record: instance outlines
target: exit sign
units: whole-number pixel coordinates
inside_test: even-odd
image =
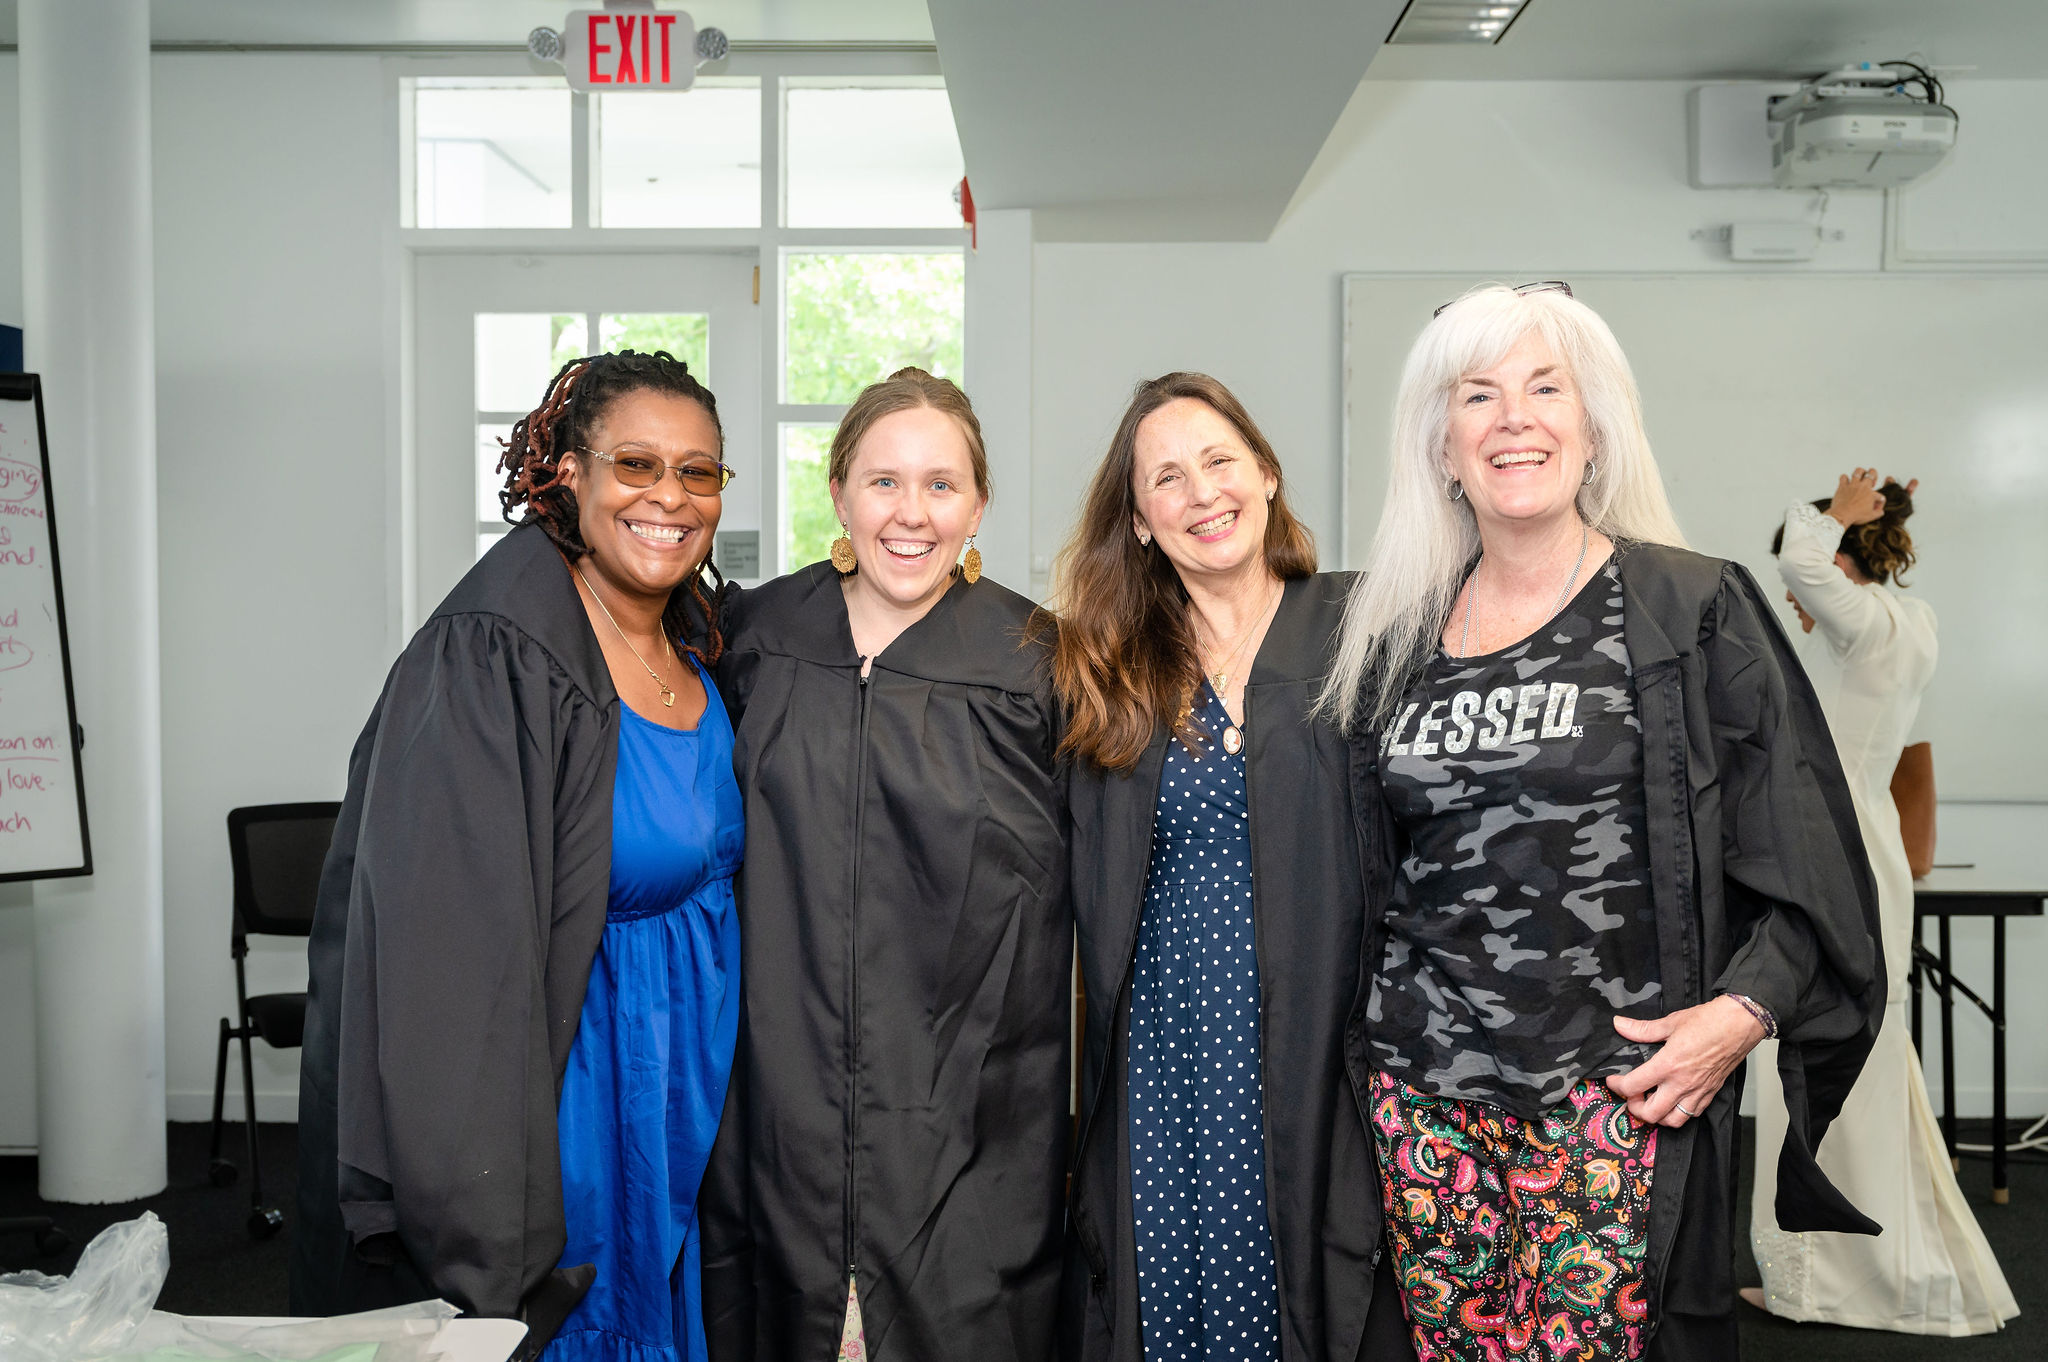
[[[637,90],[687,91],[694,84],[696,32],[688,13],[654,11],[651,6],[645,8],[620,6],[601,10],[572,10],[561,34],[562,46],[561,61],[570,87],[582,91]]]

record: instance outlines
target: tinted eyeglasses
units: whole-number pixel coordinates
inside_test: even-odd
[[[1518,295],[1546,292],[1560,292],[1569,297],[1573,296],[1573,290],[1567,282],[1559,280],[1545,280],[1532,282],[1517,286],[1512,291]],[[1438,306],[1433,312],[1432,317],[1438,317],[1458,300],[1454,299]]]
[[[689,493],[702,496],[719,495],[735,476],[735,470],[725,463],[696,459],[679,466],[672,466],[650,454],[632,454],[616,455],[580,448],[577,452],[612,465],[614,475],[621,485],[642,490],[657,486],[666,473],[673,473]]]

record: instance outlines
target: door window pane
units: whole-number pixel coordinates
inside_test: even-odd
[[[708,314],[696,313],[663,314],[635,313],[631,314],[605,314],[600,319],[601,347],[606,353],[629,348],[642,353],[664,350],[687,364],[692,374],[709,387],[711,383],[708,364]]]
[[[476,427],[477,491],[477,511],[480,531],[494,527],[503,528],[503,512],[499,497],[506,475],[498,466],[505,451],[504,441],[509,440],[512,424],[480,421]]]
[[[563,363],[588,353],[587,324],[584,314],[477,314],[475,317],[475,407],[480,412],[526,413],[539,405],[550,380]]]
[[[479,558],[507,529],[498,497],[506,476],[498,467],[505,450],[499,441],[510,438],[513,423],[540,404],[550,380],[564,363],[588,353],[588,324],[585,314],[489,313],[475,315],[474,445],[473,457],[478,525],[477,554]]]
[[[784,556],[784,570],[792,570],[829,556],[831,542],[840,534],[840,525],[830,497],[828,477],[830,447],[835,429],[832,425],[787,423],[780,426]]]
[[[599,220],[604,227],[751,228],[760,226],[760,86],[754,81],[723,85],[701,80],[687,93],[642,92],[594,96],[594,115],[599,121]]]
[[[422,228],[570,227],[571,223],[570,93],[558,80],[535,85],[514,80],[470,81],[419,78],[413,82],[415,223]]]
[[[946,91],[942,86],[905,84],[887,86],[815,86],[793,83],[785,92],[787,217],[790,227],[958,227],[961,219],[952,193],[965,172]]]
[[[964,257],[952,252],[929,254],[792,254],[786,259],[784,401],[796,404],[840,404],[852,402],[862,388],[909,364],[957,382],[961,381],[964,296]]]

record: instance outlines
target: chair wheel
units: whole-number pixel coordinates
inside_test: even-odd
[[[210,1162],[208,1170],[208,1180],[213,1187],[225,1187],[233,1185],[238,1179],[239,1173],[238,1165],[229,1160],[217,1158]]]
[[[54,1227],[36,1231],[34,1235],[34,1243],[38,1254],[45,1256],[54,1256],[68,1251],[72,1246],[72,1240],[63,1230]]]
[[[273,1237],[283,1228],[285,1221],[283,1213],[275,1208],[261,1207],[251,1212],[246,1223],[250,1237],[257,1239],[267,1239]]]

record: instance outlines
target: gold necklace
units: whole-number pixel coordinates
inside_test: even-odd
[[[655,672],[633,646],[579,566],[574,571],[629,650],[658,686],[664,707],[673,707],[675,694],[663,677]],[[665,632],[658,627],[667,657],[674,658],[674,652]]]
[[[1262,624],[1276,607],[1284,591],[1284,584],[1277,584],[1273,597],[1240,636],[1232,651],[1224,660],[1224,669],[1205,674],[1221,703],[1225,704],[1227,720],[1227,688],[1229,677],[1228,667],[1233,664],[1248,642],[1250,634]],[[1222,744],[1227,754],[1235,757],[1244,747],[1244,736],[1242,728],[1239,724],[1226,722],[1222,735]]]
[[[1265,621],[1275,602],[1270,600],[1242,633],[1229,653],[1223,660],[1222,667],[1213,673],[1204,672],[1220,699],[1225,695],[1230,674],[1228,668],[1234,664],[1254,631]]]

